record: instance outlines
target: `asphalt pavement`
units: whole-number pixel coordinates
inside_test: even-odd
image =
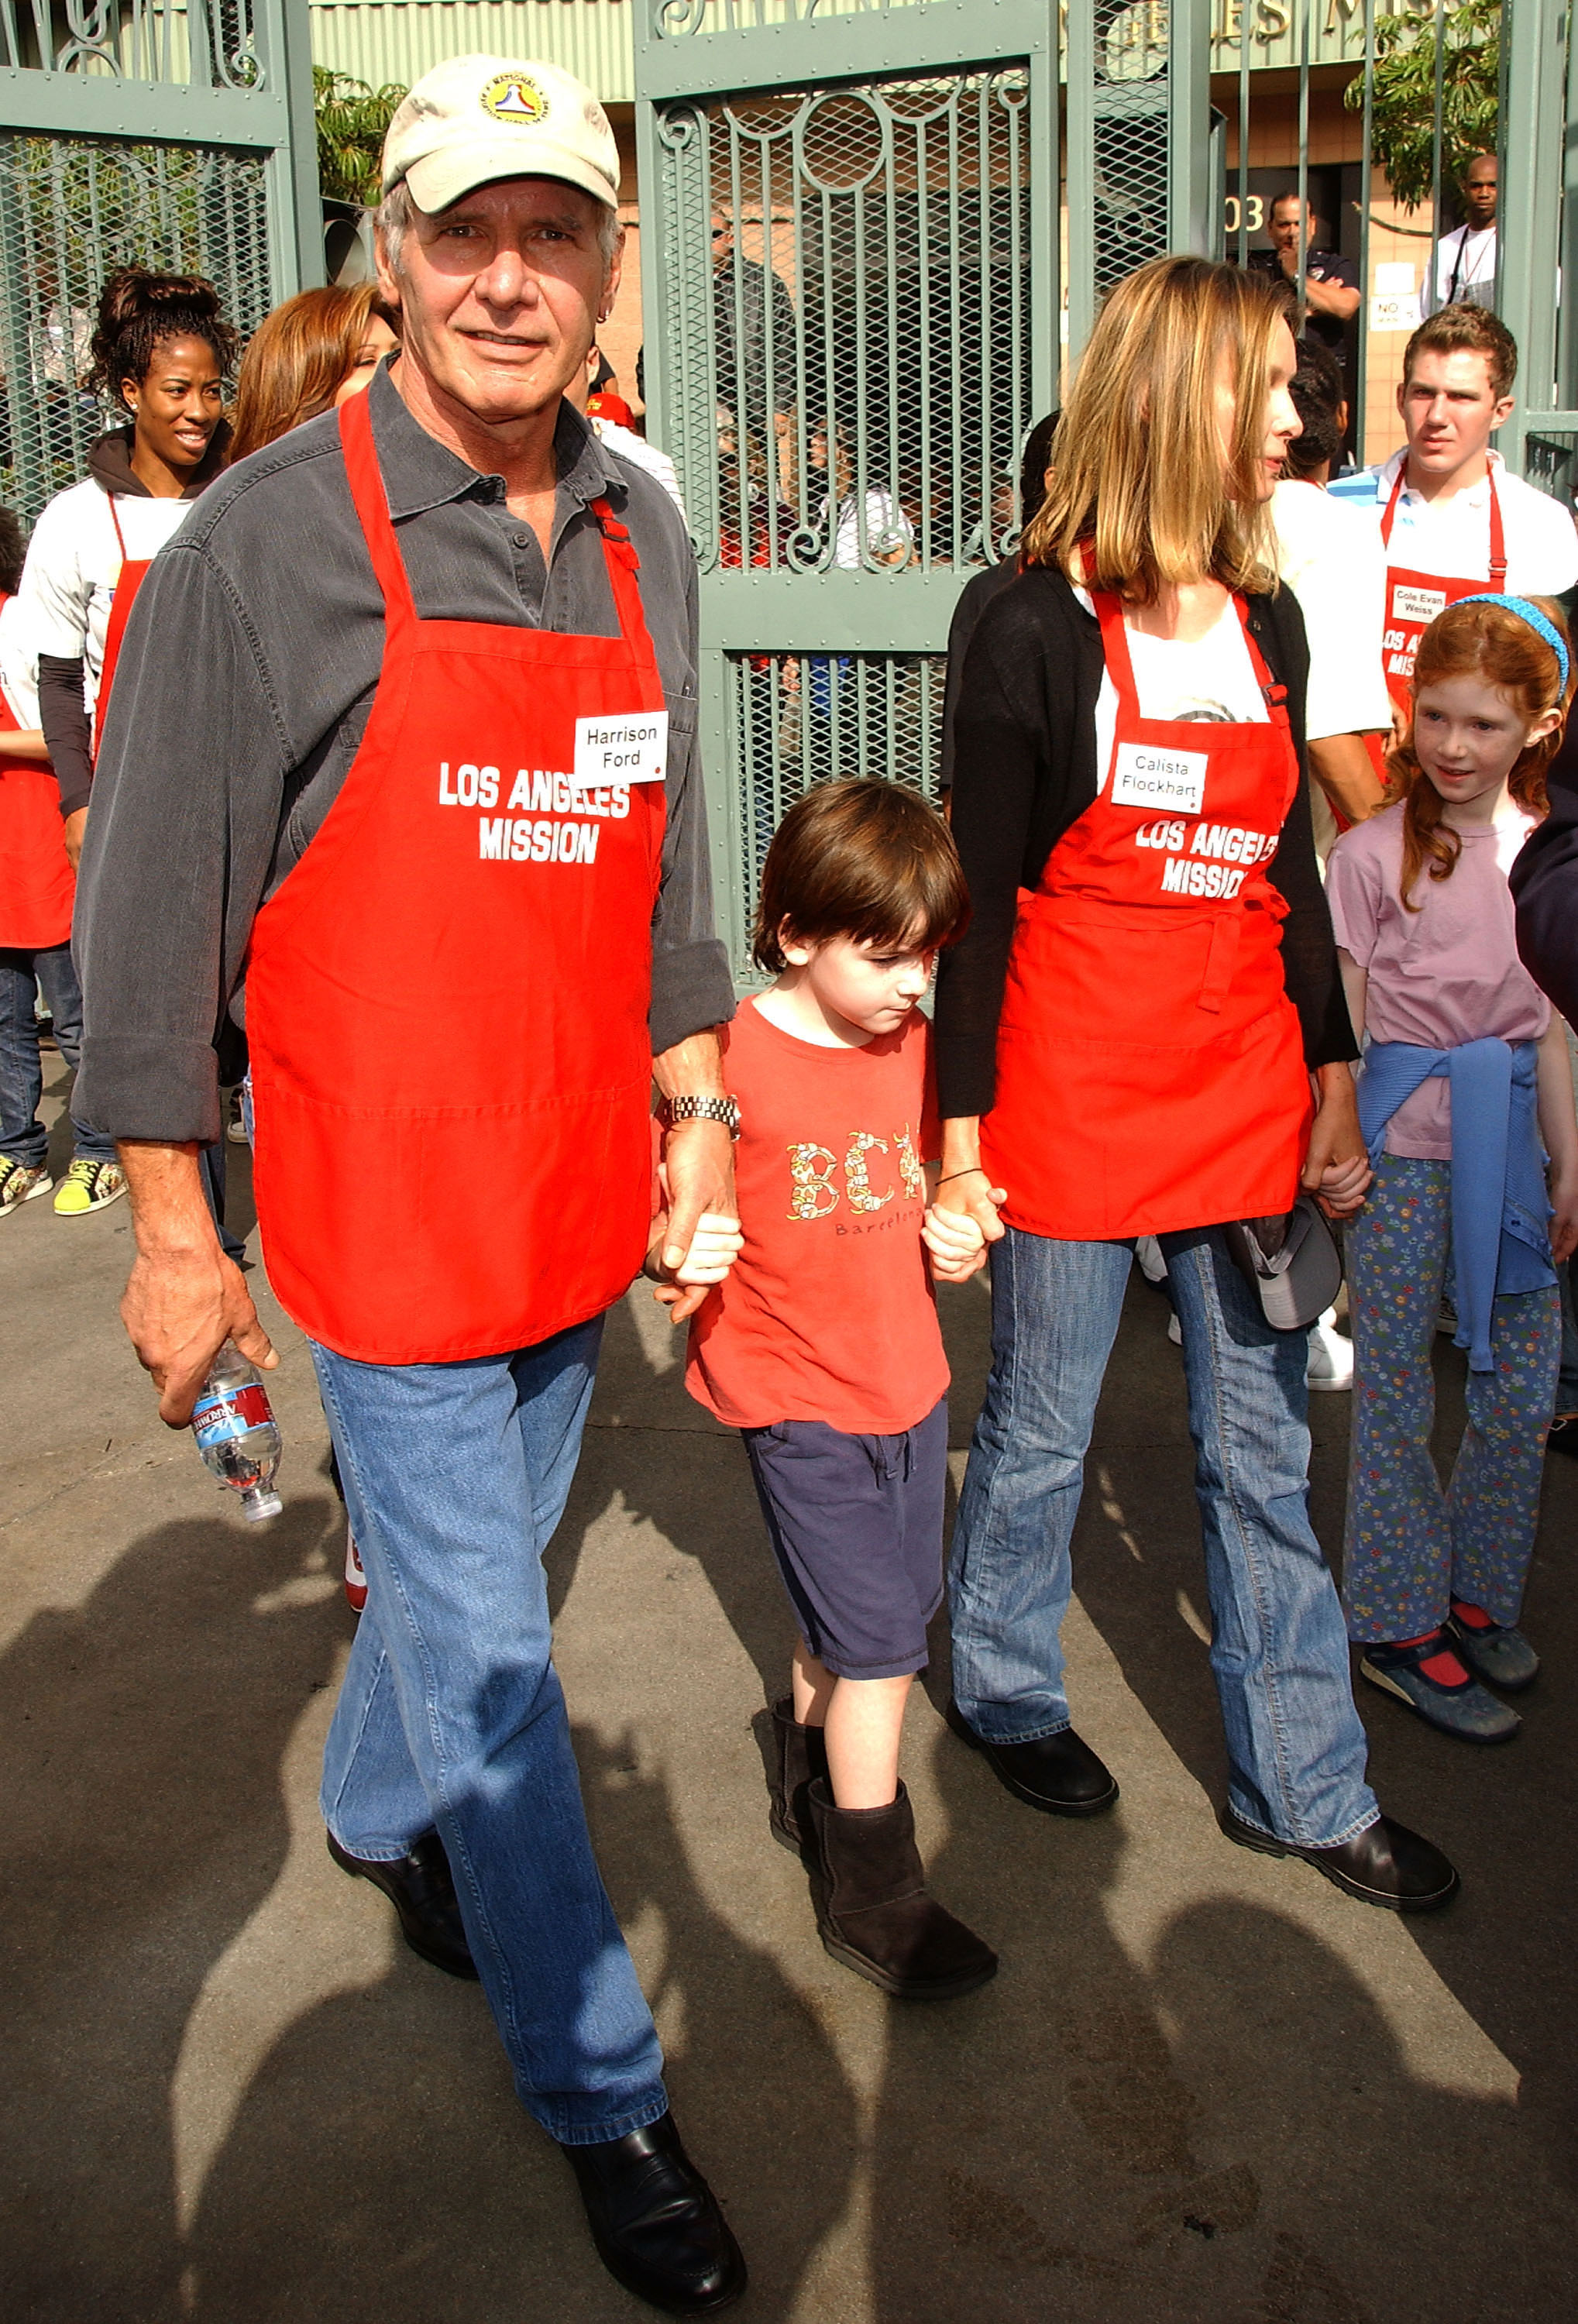
[[[1075,1720],[1122,1782],[1115,1814],[1071,1825],[1019,1806],[946,1730],[946,1624],[908,1720],[904,1762],[936,1892],[1001,1950],[994,1985],[941,2008],[892,2003],[821,1951],[798,1866],[769,1840],[760,1742],[764,1702],[783,1691],[791,1632],[739,1445],[685,1397],[678,1345],[642,1289],[614,1311],[576,1489],[549,1557],[562,1669],[599,1858],[666,2043],[676,2117],[726,2205],[754,2272],[743,2324],[1564,2324],[1578,2305],[1573,1901],[1577,1464],[1553,1459],[1526,1623],[1546,1664],[1511,1747],[1475,1751],[1361,1690],[1382,1803],[1450,1850],[1465,1886],[1446,1914],[1408,1923],[1344,1899],[1306,1867],[1245,1855],[1215,1831],[1223,1783],[1179,1359],[1166,1339],[1166,1302],[1134,1276],[1089,1466],[1068,1636]],[[482,1998],[409,1954],[381,1897],[329,1864],[316,1806],[317,1759],[353,1623],[339,1586],[343,1534],[306,1350],[255,1266],[250,1280],[283,1360],[269,1384],[285,1438],[282,1517],[248,1528],[157,1410],[115,1312],[132,1248],[128,1208],[58,1220],[46,1199],[0,1222],[0,1717],[5,1735],[0,2186],[5,2312],[41,2324],[629,2324],[644,2313],[598,2269],[564,2161],[519,2110]],[[987,1361],[988,1296],[980,1284],[946,1292],[956,1484]],[[1339,1552],[1348,1397],[1313,1400],[1315,1517],[1329,1552]],[[1440,1342],[1442,1447],[1461,1424],[1462,1356]],[[247,1156],[231,1148],[232,1203],[250,1220]]]

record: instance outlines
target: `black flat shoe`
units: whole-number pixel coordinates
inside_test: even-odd
[[[405,1941],[421,1959],[454,1976],[475,1980],[478,1976],[465,1934],[451,1872],[437,1831],[423,1834],[403,1858],[384,1861],[359,1859],[342,1848],[331,1831],[327,1835],[328,1853],[347,1875],[366,1879],[386,1895],[395,1906]]]
[[[749,2280],[743,2257],[706,2182],[688,2160],[669,2113],[650,2126],[614,2141],[562,2146],[577,2179],[597,2253],[607,2270],[628,2292],[667,2313],[681,2317],[709,2316],[740,2298]]]
[[[1445,1905],[1460,1889],[1460,1876],[1447,1858],[1426,1840],[1384,1815],[1352,1839],[1333,1847],[1314,1848],[1281,1841],[1244,1822],[1228,1807],[1218,1819],[1223,1833],[1239,1846],[1276,1857],[1293,1856],[1307,1861],[1346,1894],[1367,1903],[1404,1914],[1435,1911]]]
[[[1070,1729],[1036,1741],[997,1743],[981,1736],[969,1726],[956,1704],[950,1700],[945,1714],[948,1726],[962,1740],[986,1757],[1002,1784],[1016,1798],[1043,1812],[1070,1817],[1090,1817],[1112,1809],[1120,1796],[1119,1785],[1099,1757]]]

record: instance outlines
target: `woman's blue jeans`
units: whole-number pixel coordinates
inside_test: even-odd
[[[1347,1641],[1335,1587],[1309,1522],[1305,1334],[1274,1332],[1229,1256],[1220,1227],[1160,1237],[1181,1328],[1213,1631],[1211,1660],[1223,1711],[1232,1811],[1257,1828],[1300,1846],[1333,1846],[1363,1831],[1380,1812],[1364,1775],[1368,1745],[1352,1699]],[[1010,1229],[992,1250],[993,1363],[963,1489],[949,1572],[955,1700],[968,1722],[989,1741],[1030,1741],[1069,1726],[1060,1632],[1072,1589],[1070,1547],[1094,1415],[1132,1261],[1130,1242],[1062,1242]]]
[[[322,1796],[324,1820],[343,1848],[361,1859],[397,1859],[423,1833],[437,1827],[452,1867],[466,1936],[525,2106],[557,2141],[581,2144],[623,2136],[666,2110],[659,2039],[592,1855],[560,1682],[551,1662],[551,1627],[541,1558],[568,1499],[594,1382],[602,1318],[514,1354],[456,1363],[392,1367],[355,1362],[314,1343],[312,1351],[369,1592],[326,1746]]]

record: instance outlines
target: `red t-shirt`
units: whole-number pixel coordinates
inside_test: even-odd
[[[726,1085],[741,1104],[743,1127],[734,1158],[743,1248],[726,1280],[711,1293],[691,1323],[687,1385],[694,1397],[727,1425],[751,1428],[786,1420],[820,1420],[846,1434],[898,1434],[923,1419],[946,1391],[949,1379],[920,1228],[926,1201],[922,1163],[939,1150],[930,1062],[930,1026],[917,1011],[899,1031],[854,1048],[817,1047],[775,1027],[748,1001],[724,1032]]]

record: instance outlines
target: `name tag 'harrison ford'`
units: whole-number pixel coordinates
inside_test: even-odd
[[[1164,752],[1132,742],[1120,742],[1116,748],[1111,797],[1114,805],[1197,815],[1202,812],[1208,757],[1205,752]]]
[[[665,709],[606,716],[585,716],[576,719],[574,779],[579,788],[660,781],[664,779],[668,752],[669,715]]]

